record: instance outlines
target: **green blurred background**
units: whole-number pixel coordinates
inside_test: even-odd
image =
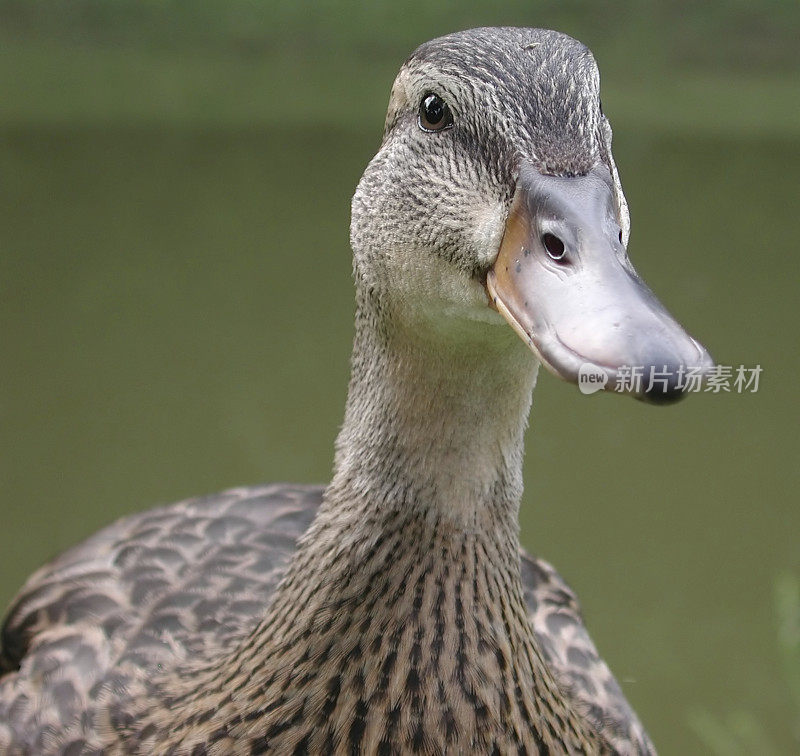
[[[0,564],[0,606],[9,600],[27,575],[46,559],[124,513],[239,484],[273,480],[326,481],[345,396],[353,308],[348,241],[349,198],[364,166],[377,148],[389,87],[404,57],[423,40],[468,26],[512,24],[558,28],[589,44],[601,65],[604,108],[615,128],[615,153],[634,218],[630,254],[644,277],[678,318],[724,363],[763,366],[758,393],[692,396],[677,407],[654,408],[613,395],[588,397],[542,374],[529,433],[521,536],[526,547],[554,562],[579,593],[592,634],[663,753],[695,753],[707,749],[696,721],[734,722],[741,712],[769,735],[775,753],[797,753],[800,734],[777,651],[772,586],[779,573],[800,574],[797,386],[798,176],[800,172],[800,7],[795,0],[764,2],[527,1],[345,2],[166,0],[1,1],[0,6]],[[769,752],[740,739],[741,753]]]

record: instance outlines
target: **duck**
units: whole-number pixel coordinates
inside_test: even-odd
[[[477,28],[422,43],[403,64],[391,89],[382,142],[358,184],[352,201],[351,240],[355,289],[355,324],[350,378],[343,422],[335,445],[333,478],[327,486],[276,484],[242,487],[124,517],[34,572],[11,604],[3,625],[0,653],[0,752],[6,754],[562,754],[653,754],[654,745],[588,634],[575,594],[552,565],[521,550],[519,533],[524,438],[539,366],[579,386],[585,375],[601,376],[601,388],[662,405],[686,394],[679,375],[713,368],[711,356],[664,308],[635,272],[627,253],[631,218],[611,150],[612,130],[601,106],[598,68],[589,48],[563,33],[530,28]],[[659,380],[626,381],[630,365],[658,372]]]

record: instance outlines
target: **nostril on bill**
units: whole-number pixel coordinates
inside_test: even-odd
[[[554,234],[547,232],[542,235],[542,242],[551,259],[558,261],[564,260],[566,252],[566,248],[564,243],[559,237]]]

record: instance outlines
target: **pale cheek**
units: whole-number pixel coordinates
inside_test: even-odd
[[[482,204],[476,204],[471,213],[472,240],[479,262],[484,265],[494,263],[504,232],[507,215],[507,209],[503,204],[499,203],[492,205]]]
[[[484,286],[464,273],[456,264],[440,257],[434,252],[424,252],[409,245],[396,244],[383,258],[387,296],[403,309],[427,319],[502,324],[502,318],[490,307]],[[495,261],[504,234],[507,209],[501,202],[492,203],[470,194],[459,199],[458,231],[464,246],[460,252],[464,257],[487,267]]]
[[[388,258],[386,270],[389,284],[386,288],[386,295],[413,319],[421,318],[431,321],[437,321],[437,328],[444,327],[447,322],[456,327],[461,323],[480,321],[490,323],[501,323],[502,319],[490,308],[487,294],[484,287],[477,281],[469,277],[453,264],[435,256],[408,252],[407,254],[395,253]]]
[[[418,250],[396,250],[386,257],[386,269],[389,284],[387,291],[388,296],[402,300],[414,307],[428,307],[447,302],[467,302],[474,298],[470,280],[455,265],[440,258],[433,253],[423,253]]]

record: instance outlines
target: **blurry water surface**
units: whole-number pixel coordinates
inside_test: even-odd
[[[333,443],[345,399],[353,306],[348,239],[349,199],[366,162],[378,146],[379,121],[347,128],[318,126],[233,128],[5,126],[0,134],[0,505],[0,605],[8,601],[27,575],[49,557],[124,513],[239,484],[278,480],[326,482],[330,473]],[[789,706],[779,680],[771,588],[780,570],[800,570],[797,443],[797,179],[800,163],[796,140],[665,133],[651,137],[617,124],[615,150],[633,214],[632,257],[645,279],[677,317],[725,364],[761,364],[764,370],[758,394],[693,396],[675,407],[655,408],[615,395],[588,397],[542,373],[534,402],[528,445],[521,539],[528,548],[552,561],[577,590],[594,638],[664,753],[696,752],[698,743],[686,722],[692,711],[750,710],[772,729],[780,746],[790,753]]]

